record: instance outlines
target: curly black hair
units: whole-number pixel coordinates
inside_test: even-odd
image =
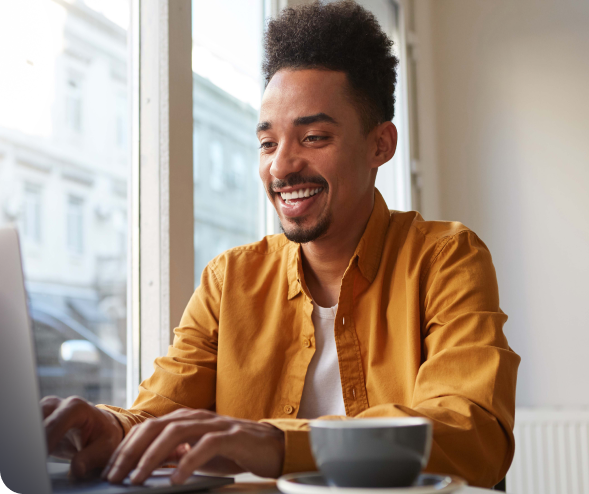
[[[357,108],[366,134],[378,124],[393,118],[394,112],[397,58],[392,53],[393,43],[382,30],[374,15],[353,1],[346,0],[322,5],[318,0],[314,3],[285,9],[277,17],[269,22],[264,38],[264,54],[263,69],[266,86],[275,73],[282,69],[321,69],[341,71],[347,74],[352,100]]]

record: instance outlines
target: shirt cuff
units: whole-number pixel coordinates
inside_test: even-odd
[[[124,412],[126,412],[120,408],[107,405],[100,405],[96,405],[96,408],[110,412],[117,420],[121,426],[123,430],[123,438],[127,435],[130,430],[136,423],[129,418]]]
[[[317,469],[311,450],[308,421],[300,419],[264,419],[259,422],[268,423],[283,431],[285,435],[285,453],[282,474],[310,471],[316,471]]]

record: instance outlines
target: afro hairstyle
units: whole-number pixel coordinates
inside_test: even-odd
[[[392,52],[393,42],[382,30],[374,15],[353,1],[345,0],[324,5],[320,1],[282,10],[279,16],[269,22],[264,38],[264,53],[263,70],[266,86],[278,70],[287,69],[293,70],[312,69],[340,71],[347,75],[352,103],[356,106],[366,134],[381,122],[393,120],[394,112],[397,59]]]

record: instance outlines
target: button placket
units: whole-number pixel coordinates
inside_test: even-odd
[[[358,336],[355,330],[355,325],[353,317],[354,303],[354,280],[358,273],[358,267],[347,273],[342,282],[338,310],[342,309],[336,325],[336,331],[339,327],[339,338],[336,332],[336,345],[338,349],[338,356],[342,359],[340,363],[340,369],[342,384],[347,390],[344,396],[347,415],[356,415],[367,407],[367,398],[364,390],[365,384],[365,378],[361,363]]]

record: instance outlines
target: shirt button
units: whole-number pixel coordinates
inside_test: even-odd
[[[304,340],[303,338],[303,346],[307,348],[308,348],[312,345],[311,344],[310,340],[305,338]]]
[[[293,408],[291,405],[285,405],[284,408],[284,412],[287,414],[292,414],[294,409]]]

